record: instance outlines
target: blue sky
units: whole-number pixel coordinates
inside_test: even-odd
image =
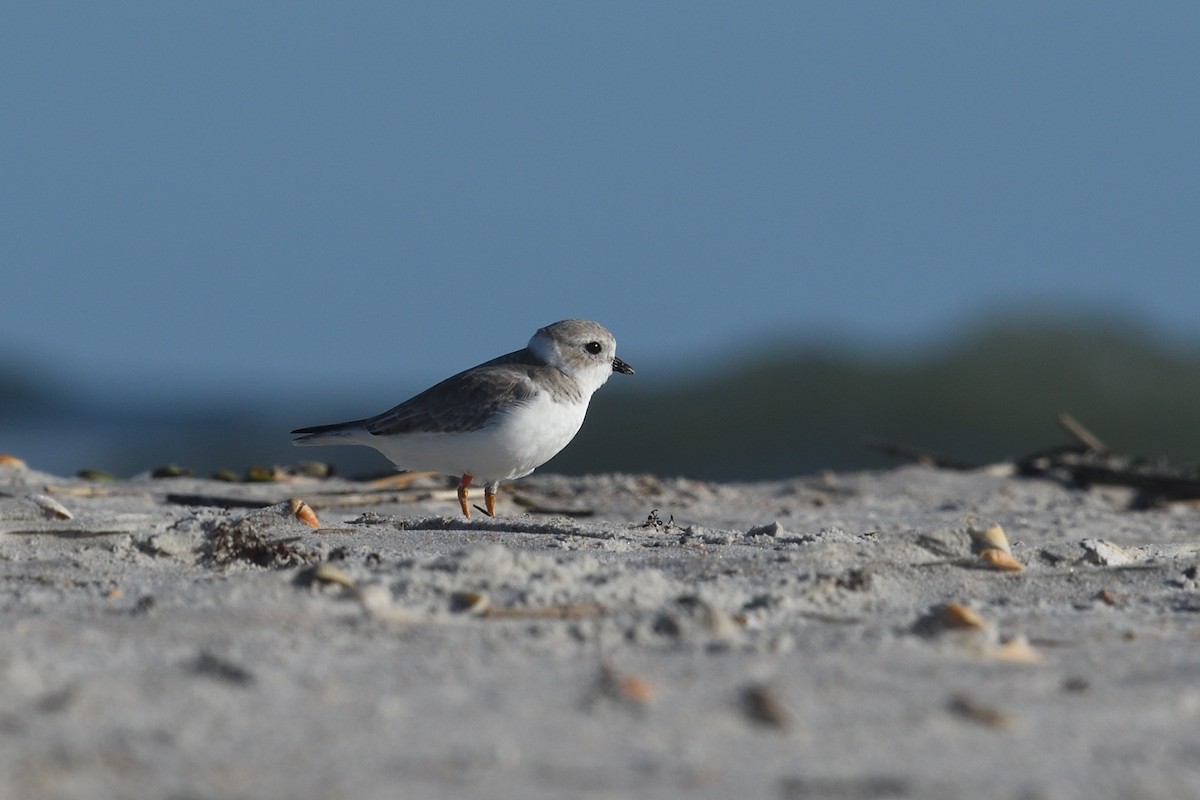
[[[929,345],[979,316],[1021,309],[1099,309],[1125,315],[1164,335],[1199,342],[1200,254],[1200,5],[1192,3],[368,3],[105,3],[7,3],[0,11],[0,275],[0,355],[38,366],[99,397],[286,395],[421,385],[523,344],[536,327],[571,315],[597,319],[616,332],[622,356],[645,372],[703,365],[743,344],[776,337],[816,337],[866,345]],[[376,393],[362,413],[381,411]]]

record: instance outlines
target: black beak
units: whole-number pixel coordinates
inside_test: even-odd
[[[618,358],[614,357],[613,360],[613,371],[619,373],[629,375],[635,374],[634,369]]]

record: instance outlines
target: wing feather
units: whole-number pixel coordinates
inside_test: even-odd
[[[515,363],[515,352],[449,378],[389,410],[367,420],[365,426],[370,433],[381,436],[417,432],[459,432],[476,430],[487,425],[497,413],[530,400],[539,390],[532,377],[538,366]]]

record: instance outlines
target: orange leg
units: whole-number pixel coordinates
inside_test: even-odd
[[[461,479],[458,488],[458,497],[461,508],[466,518],[470,519],[470,510],[468,502],[468,491],[474,476],[468,474],[464,474]]]
[[[490,517],[495,517],[495,502],[497,487],[497,483],[490,483],[485,486],[485,501],[487,513]]]

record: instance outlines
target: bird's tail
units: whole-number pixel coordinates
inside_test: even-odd
[[[314,426],[294,430],[290,433],[300,435],[291,443],[300,446],[351,444],[370,434],[365,427],[366,419],[349,422]]]

